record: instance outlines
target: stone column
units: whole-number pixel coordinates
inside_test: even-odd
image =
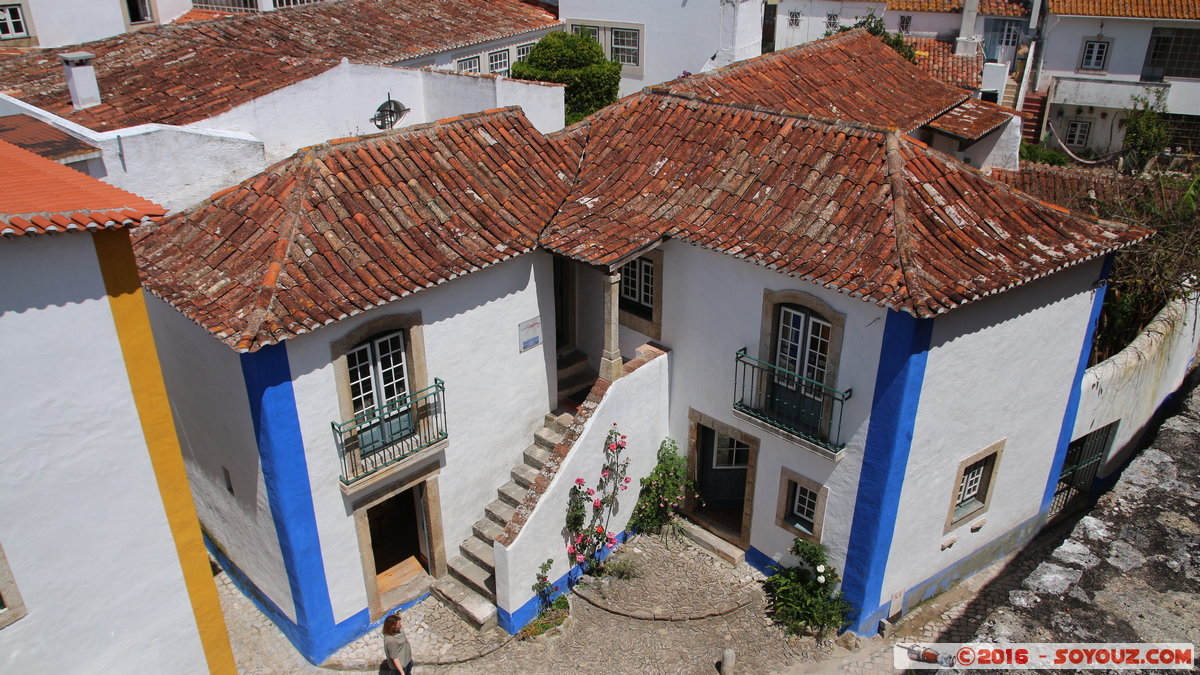
[[[604,344],[600,367],[599,378],[612,382],[624,375],[623,363],[619,348],[619,299],[621,275],[618,271],[606,276],[608,284],[605,289],[604,304],[604,319],[605,323]]]

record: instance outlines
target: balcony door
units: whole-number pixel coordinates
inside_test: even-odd
[[[414,426],[411,408],[405,405],[409,391],[403,332],[393,332],[370,339],[347,354],[347,363],[353,412],[355,416],[374,414],[375,420],[359,429],[359,446],[361,454],[365,456],[413,433]]]
[[[802,307],[783,305],[780,309],[774,364],[778,368],[773,379],[772,393],[768,401],[770,415],[781,423],[808,435],[821,436],[827,398],[823,387],[828,373],[832,324],[819,315]]]

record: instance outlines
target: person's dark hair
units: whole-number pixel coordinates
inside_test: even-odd
[[[396,635],[399,631],[401,620],[400,616],[394,614],[387,617],[384,621],[382,631],[384,635]]]

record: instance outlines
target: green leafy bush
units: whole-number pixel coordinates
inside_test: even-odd
[[[788,632],[794,634],[811,631],[820,639],[844,626],[853,607],[844,599],[841,590],[835,590],[839,581],[835,568],[828,564],[825,547],[797,538],[790,550],[802,563],[794,567],[771,567],[777,572],[763,583],[769,599],[768,614]]]
[[[513,63],[510,75],[515,79],[562,83],[566,85],[564,95],[565,101],[566,123],[572,124],[617,100],[621,70],[620,64],[606,60],[601,45],[590,37],[562,32],[551,32],[534,45],[525,61]]]
[[[1143,170],[1169,146],[1171,138],[1171,127],[1163,116],[1166,112],[1166,89],[1157,89],[1152,92],[1147,88],[1145,95],[1130,95],[1136,106],[1127,112],[1126,128],[1123,144],[1124,150],[1129,154],[1129,169],[1135,173]]]
[[[629,524],[640,531],[658,533],[670,522],[675,512],[682,507],[686,499],[691,496],[696,496],[694,487],[687,477],[686,461],[678,452],[678,447],[675,441],[669,438],[662,442],[658,451],[656,467],[646,478],[640,479],[641,491]]]
[[[1070,159],[1065,153],[1022,141],[1020,146],[1019,155],[1021,161],[1056,166],[1066,166],[1070,164]]]

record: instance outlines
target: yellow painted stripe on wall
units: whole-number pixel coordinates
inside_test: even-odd
[[[143,296],[128,231],[121,229],[96,232],[92,235],[142,429],[180,562],[210,673],[217,675],[236,675],[237,671],[217,591],[188,483],[181,448],[178,440]]]

